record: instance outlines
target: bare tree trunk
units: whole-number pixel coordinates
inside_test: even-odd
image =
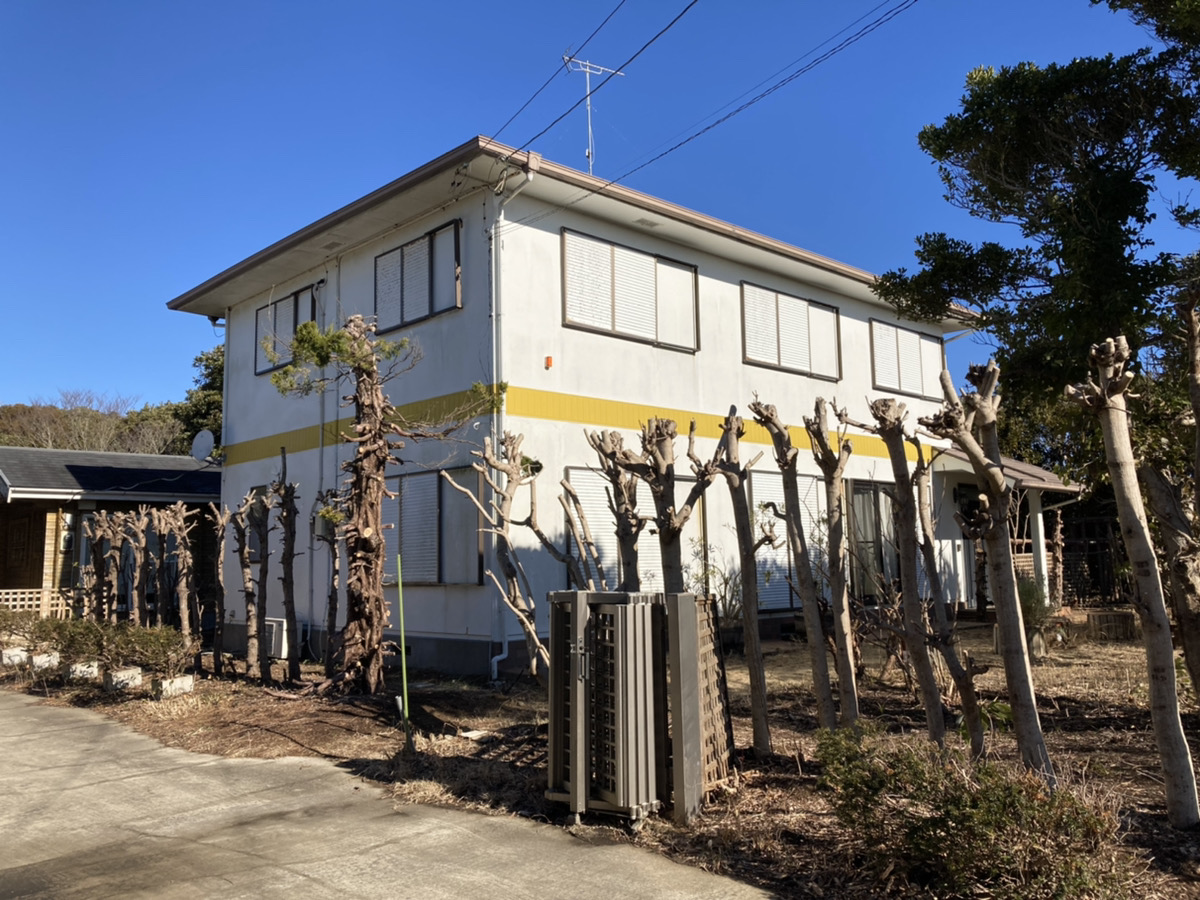
[[[1172,608],[1177,626],[1186,667],[1195,692],[1200,696],[1200,546],[1193,537],[1177,487],[1169,482],[1163,474],[1152,467],[1145,466],[1138,469],[1139,480],[1144,487],[1147,501],[1159,527],[1168,561],[1166,568],[1170,579]]]
[[[231,516],[229,509],[219,507],[214,503],[209,503],[216,536],[215,567],[214,626],[212,643],[214,676],[223,676],[223,632],[225,609],[224,560],[226,548],[227,529]]]
[[[624,451],[623,438],[615,431],[585,432],[585,436],[599,458],[601,470],[610,483],[607,492],[609,507],[615,519],[621,577],[616,589],[625,592],[637,592],[640,588],[640,574],[638,566],[638,539],[647,520],[637,512],[637,492],[638,478],[621,467],[618,461]]]
[[[245,604],[247,677],[256,680],[261,679],[259,648],[259,630],[258,625],[259,613],[248,536],[251,529],[250,521],[253,506],[256,501],[253,495],[247,495],[242,501],[237,511],[233,513],[230,521],[234,529],[235,545],[242,577],[242,589]]]
[[[95,622],[104,622],[107,617],[107,588],[108,584],[106,566],[107,561],[105,544],[108,539],[105,519],[100,512],[84,520],[84,529],[89,545],[92,574],[91,582],[92,590],[91,615]]]
[[[722,424],[724,452],[716,467],[726,479],[732,502],[740,559],[743,622],[745,654],[749,672],[754,753],[762,758],[773,752],[768,716],[766,678],[762,654],[758,615],[757,570],[755,555],[761,544],[755,539],[748,495],[749,470],[757,460],[757,456],[743,467],[740,462],[740,439],[744,434],[743,418],[729,414]]]
[[[1051,602],[1056,607],[1061,607],[1065,604],[1064,589],[1064,545],[1062,527],[1062,515],[1060,510],[1053,510],[1054,524],[1051,541],[1053,574],[1051,581]]]
[[[1133,375],[1125,370],[1130,351],[1123,336],[1092,347],[1090,361],[1097,370],[1099,381],[1068,388],[1069,395],[1095,414],[1100,422],[1123,540],[1135,580],[1135,605],[1141,621],[1147,660],[1151,717],[1164,778],[1168,819],[1175,828],[1189,828],[1200,824],[1200,813],[1193,765],[1179,712],[1172,637],[1157,562],[1136,477],[1125,395]]]
[[[270,514],[274,498],[268,494],[257,496],[249,522],[256,537],[259,549],[257,586],[258,592],[258,614],[255,624],[256,628],[255,633],[260,677],[264,683],[271,681],[272,675],[272,668],[269,643],[266,639],[266,620],[269,609],[267,591],[270,559],[269,536],[271,531]]]
[[[929,628],[919,587],[918,569],[917,514],[905,447],[903,424],[906,413],[905,405],[889,397],[875,400],[870,403],[871,412],[877,424],[873,431],[882,439],[889,454],[895,487],[895,511],[901,587],[901,598],[906,646],[925,711],[930,740],[943,747],[945,742],[945,726],[942,697],[933,669],[927,643]]]
[[[756,400],[749,406],[759,424],[766,428],[773,441],[777,463],[782,474],[785,507],[783,515],[787,531],[787,537],[796,570],[796,588],[800,594],[804,618],[817,706],[818,721],[821,727],[831,729],[837,727],[837,712],[833,697],[818,599],[812,575],[812,566],[800,514],[801,508],[797,483],[797,450],[793,447],[787,426],[783,423],[773,405],[760,403]]]
[[[330,575],[325,624],[325,646],[323,655],[324,673],[327,680],[335,676],[337,638],[338,594],[341,565],[340,533],[344,518],[339,497],[335,490],[328,490],[318,495],[318,500],[322,506],[313,524],[318,520],[324,521],[325,527],[314,531],[314,537],[328,547],[330,556]]]
[[[948,371],[940,373],[945,402],[937,415],[919,419],[920,424],[938,437],[951,440],[967,456],[983,489],[979,513],[971,523],[956,515],[965,535],[973,540],[984,539],[1002,647],[1006,683],[1018,749],[1024,765],[1040,774],[1052,790],[1057,784],[1038,715],[1020,605],[1018,599],[1008,520],[1011,492],[1004,477],[997,430],[999,368],[992,361],[986,367],[972,366],[967,377],[976,390],[960,399]]]
[[[190,536],[193,526],[189,521],[195,514],[180,501],[163,512],[163,520],[176,539],[177,578],[176,583],[179,596],[180,630],[188,645],[194,648],[193,666],[196,671],[202,671],[202,663],[200,642],[196,633],[199,623],[199,610],[196,596]]]
[[[930,500],[930,487],[932,458],[926,460],[920,442],[915,437],[908,440],[915,446],[918,459],[914,469],[913,482],[917,498],[917,510],[921,528],[921,547],[934,613],[934,645],[940,653],[958,694],[971,745],[972,760],[981,760],[985,750],[985,736],[974,679],[975,675],[985,673],[988,667],[977,667],[969,654],[963,662],[959,657],[960,645],[957,630],[947,613],[947,606],[933,538],[934,528]]]
[[[296,502],[298,485],[287,481],[287,466],[286,447],[281,447],[281,473],[279,479],[270,486],[278,501],[277,517],[282,531],[281,540],[281,581],[283,600],[287,649],[287,679],[291,682],[298,682],[301,677],[299,654],[299,634],[297,625],[295,605],[294,568],[296,553],[296,536],[298,512]]]

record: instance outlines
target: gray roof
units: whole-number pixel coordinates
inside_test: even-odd
[[[1022,490],[1037,490],[1043,492],[1055,492],[1069,494],[1080,494],[1083,487],[1069,481],[1065,481],[1053,472],[1029,463],[1023,462],[1007,456],[1002,456],[1001,461],[1007,478],[1014,482],[1015,487]],[[972,472],[968,456],[956,447],[949,447],[940,458],[953,460],[958,464],[955,471]],[[951,468],[944,463],[938,467],[944,471]]]
[[[220,499],[221,471],[219,466],[199,462],[188,456],[174,456],[12,447],[0,447],[0,500],[8,502],[18,499],[120,499],[147,502],[172,502],[176,500],[203,502]]]

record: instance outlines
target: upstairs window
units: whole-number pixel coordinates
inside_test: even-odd
[[[380,333],[411,324],[437,314],[461,307],[460,221],[454,220],[375,258],[375,310],[377,329]]]
[[[924,334],[877,320],[871,320],[873,383],[877,389],[936,399],[942,396],[939,379],[943,367],[943,343],[941,338]]]
[[[315,319],[315,303],[314,286],[310,285],[256,309],[256,345],[255,374],[263,374],[290,363],[290,346],[298,324]]]
[[[748,283],[742,282],[742,295],[744,362],[768,366],[836,381],[840,376],[839,332],[838,312],[835,308]]]
[[[563,230],[564,323],[571,326],[608,333],[665,347],[693,351],[698,349],[697,320],[697,273],[695,267],[574,232]]]

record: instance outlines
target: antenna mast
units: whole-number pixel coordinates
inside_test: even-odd
[[[613,75],[624,76],[625,73],[587,61],[582,61],[572,56],[563,55],[563,59],[568,71],[579,71],[585,74],[587,120],[588,128],[588,144],[586,152],[589,175],[593,174],[594,154],[594,139],[592,125],[592,115],[590,78],[592,74],[600,74],[609,73]]]

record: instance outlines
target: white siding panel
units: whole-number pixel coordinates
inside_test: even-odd
[[[660,260],[657,265],[658,341],[675,346],[696,348],[695,312],[695,269]]]
[[[568,321],[582,325],[608,329],[613,328],[612,307],[612,250],[609,244],[567,231],[564,236],[566,303],[566,314]]]
[[[745,352],[747,359],[778,365],[777,321],[776,316],[776,293],[746,283],[743,287],[743,323],[745,346]]]
[[[655,257],[619,246],[614,246],[612,250],[613,266],[613,287],[614,327],[616,331],[653,341],[657,334]]]
[[[833,378],[840,378],[839,364],[838,319],[836,310],[810,303],[808,311],[809,323],[809,341],[811,356],[811,370],[812,374]]]
[[[871,324],[872,330],[872,344],[875,384],[879,388],[895,390],[900,389],[900,367],[897,352],[897,327],[874,320]]]
[[[779,343],[779,364],[784,367],[807,372],[810,368],[809,323],[809,304],[804,300],[784,294],[778,294]]]

